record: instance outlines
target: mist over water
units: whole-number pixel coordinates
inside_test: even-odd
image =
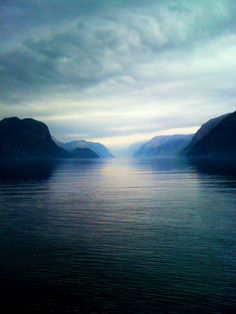
[[[3,303],[11,307],[22,308],[30,313],[144,313],[236,313],[236,177],[207,166],[194,165],[182,160],[169,159],[149,160],[131,160],[113,159],[111,160],[80,160],[18,162],[13,165],[9,161],[1,162],[0,189],[0,287]]]

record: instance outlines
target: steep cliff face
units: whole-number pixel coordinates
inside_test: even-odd
[[[223,158],[232,159],[236,158],[236,112],[228,115],[219,121],[216,126],[211,129],[208,133],[195,143],[189,148],[186,154],[188,157],[199,158]]]
[[[47,126],[43,123],[39,121],[32,119],[20,119],[16,117],[11,118],[6,118],[0,121],[0,157],[3,158],[64,158],[69,157],[69,154],[63,149],[57,146],[52,139],[51,135]]]
[[[214,128],[224,119],[231,114],[229,112],[228,114],[222,115],[218,117],[212,119],[203,124],[193,137],[191,141],[187,147],[182,151],[182,155],[186,155],[197,142],[201,141],[202,138],[208,134]]]

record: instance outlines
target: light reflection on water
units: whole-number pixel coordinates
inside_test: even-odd
[[[236,307],[236,177],[190,164],[182,160],[112,160],[104,161],[43,161],[21,162],[15,166],[7,162],[0,166],[1,172],[0,186],[1,282],[1,294],[6,303],[22,306],[27,312],[83,313],[235,313]]]

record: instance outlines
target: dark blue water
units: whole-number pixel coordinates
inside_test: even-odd
[[[1,303],[11,308],[23,309],[27,313],[212,313],[236,313],[236,177],[229,174],[175,160],[152,160],[132,161],[115,159],[110,161],[95,161],[33,162],[25,161],[13,166],[10,162],[1,163],[0,194],[0,287]]]

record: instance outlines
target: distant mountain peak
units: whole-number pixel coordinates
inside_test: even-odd
[[[181,150],[189,144],[193,136],[193,134],[176,134],[174,135],[162,135],[154,137],[149,141],[140,147],[134,154],[135,157],[171,157],[178,156]]]
[[[69,152],[73,152],[75,149],[79,148],[83,149],[87,148],[91,150],[97,155],[101,158],[112,158],[113,156],[110,152],[106,147],[106,146],[100,143],[96,142],[87,141],[83,139],[68,141],[70,142],[65,142],[65,143],[57,141],[55,138],[54,140],[57,144],[58,145],[63,148]]]
[[[0,158],[72,158],[99,158],[99,156],[92,150],[88,147],[84,148],[77,147],[73,152],[70,152],[61,147],[60,143],[53,139],[47,126],[43,122],[28,118],[21,119],[17,117],[9,117],[0,121]]]

